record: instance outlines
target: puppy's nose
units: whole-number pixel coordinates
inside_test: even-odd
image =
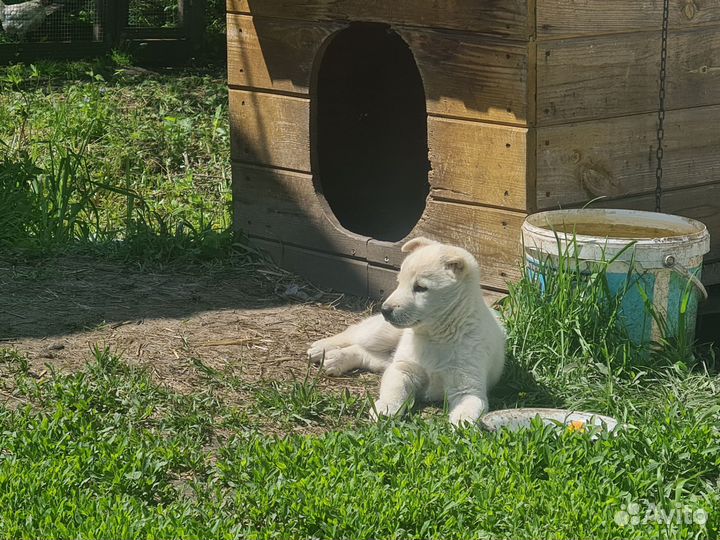
[[[383,316],[386,320],[391,316],[394,308],[384,305],[381,308],[381,312]]]

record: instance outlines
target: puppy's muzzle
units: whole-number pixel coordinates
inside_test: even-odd
[[[381,313],[386,321],[397,328],[408,328],[413,326],[417,321],[408,317],[406,312],[401,309],[386,305],[381,306]]]
[[[394,310],[394,308],[390,306],[384,305],[381,308],[381,312],[385,320],[389,322],[392,322],[392,317]]]

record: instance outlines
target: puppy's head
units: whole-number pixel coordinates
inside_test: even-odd
[[[406,243],[401,250],[409,254],[403,262],[398,277],[398,286],[382,305],[381,311],[386,320],[398,328],[409,328],[431,323],[446,314],[450,308],[473,291],[480,281],[478,264],[474,257],[464,249],[439,243],[425,238],[416,238]]]

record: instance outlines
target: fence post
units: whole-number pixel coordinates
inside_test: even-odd
[[[114,32],[113,46],[119,46],[124,39],[126,30],[129,24],[129,0],[110,0],[110,1],[114,8],[113,34]]]
[[[203,46],[206,27],[206,0],[179,0],[178,4],[181,24],[192,51],[197,51]]]

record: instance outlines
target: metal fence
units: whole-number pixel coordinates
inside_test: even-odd
[[[48,0],[42,1],[4,0],[5,7],[0,6],[0,24],[2,28],[0,35],[0,44],[61,42],[78,41],[96,42],[103,40],[102,29],[100,22],[100,15],[107,0]]]
[[[126,48],[150,62],[155,58],[169,64],[186,58],[199,46],[204,32],[206,0],[2,0],[0,7],[0,62],[17,61],[29,61],[45,58],[72,58],[98,55],[115,48]]]
[[[177,1],[169,0],[129,0],[128,23],[129,27],[140,27],[173,28],[178,27],[181,23],[181,7]]]

